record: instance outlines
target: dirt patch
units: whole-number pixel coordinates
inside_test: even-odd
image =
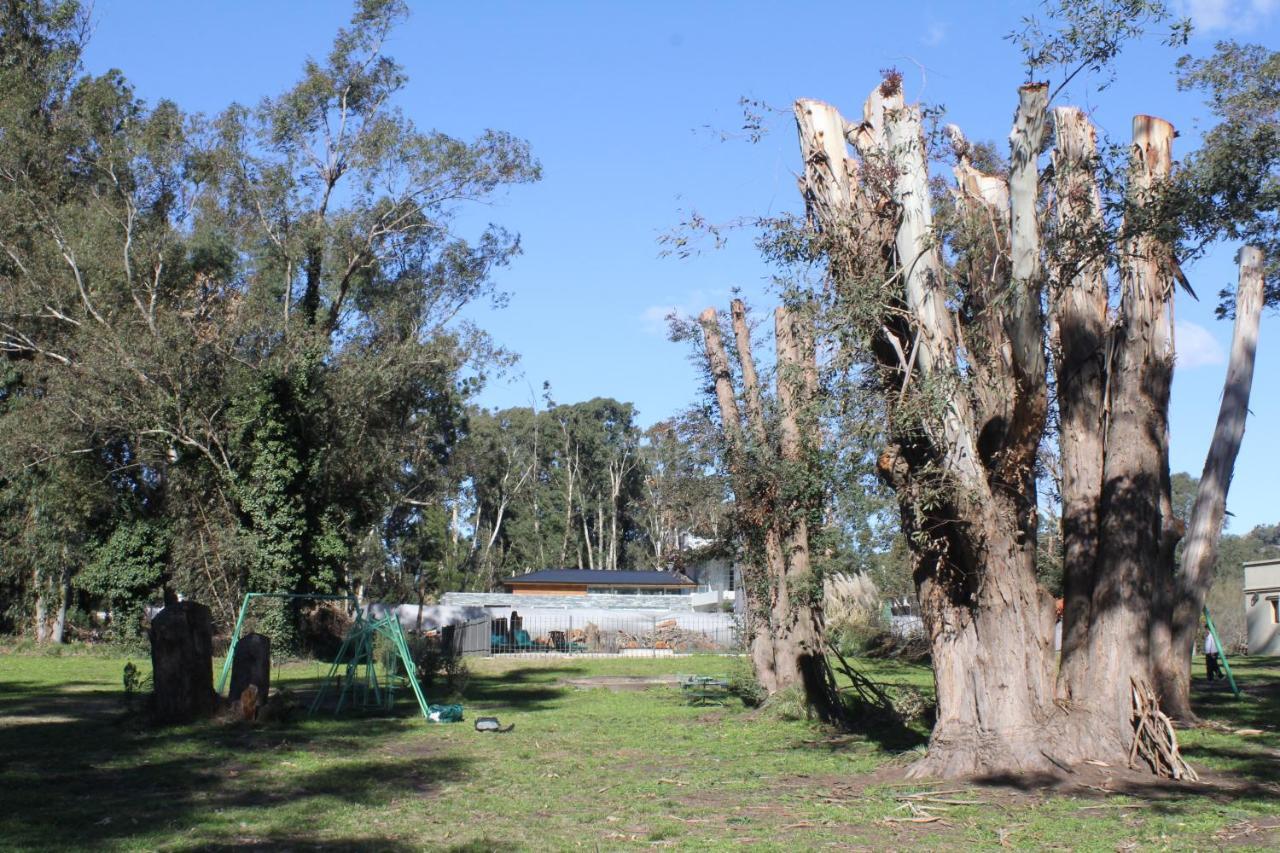
[[[1222,846],[1247,846],[1251,848],[1276,849],[1280,846],[1280,817],[1274,817],[1244,821],[1224,827],[1212,836],[1216,843]]]

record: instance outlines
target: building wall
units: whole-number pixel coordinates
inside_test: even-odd
[[[727,591],[736,588],[735,579],[735,568],[728,559],[718,557],[684,567],[685,574],[701,586],[714,590]]]
[[[1274,589],[1249,591],[1245,595],[1245,607],[1249,655],[1280,656],[1280,624],[1277,624],[1277,609],[1280,605],[1280,587]]]
[[[1280,604],[1280,559],[1246,564],[1244,568],[1244,602],[1248,642],[1248,654],[1255,655],[1280,656]]]
[[[1246,563],[1244,567],[1244,589],[1246,593],[1258,590],[1271,590],[1280,589],[1280,560],[1271,560]]]
[[[574,609],[645,610],[685,612],[692,610],[690,595],[638,595],[634,594],[616,595],[603,594],[557,595],[540,595],[505,593],[483,593],[449,592],[442,597],[442,605],[454,607],[478,606],[483,607],[514,607],[520,610],[527,608]]]

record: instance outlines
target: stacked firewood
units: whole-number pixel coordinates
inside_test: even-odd
[[[618,631],[619,647],[625,649],[637,649],[642,648],[709,651],[715,650],[717,646],[713,639],[700,631],[690,630],[681,628],[676,619],[667,619],[656,623],[652,632],[636,634],[625,631]]]

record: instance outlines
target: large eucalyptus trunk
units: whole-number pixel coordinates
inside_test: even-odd
[[[1151,611],[1162,551],[1170,536],[1169,519],[1162,510],[1168,492],[1168,404],[1173,365],[1172,307],[1173,261],[1169,248],[1143,229],[1129,239],[1124,248],[1119,315],[1110,336],[1110,364],[1104,424],[1105,443],[1099,510],[1099,544],[1083,644],[1063,651],[1064,694],[1089,712],[1075,728],[1075,752],[1106,754],[1126,751],[1131,740],[1132,680],[1147,681],[1150,676]],[[1136,116],[1133,123],[1133,144],[1128,193],[1130,205],[1143,206],[1170,175],[1174,132],[1170,123],[1148,116]],[[1064,623],[1064,637],[1078,633],[1079,625]]]
[[[915,775],[960,775],[991,770],[1026,771],[1052,769],[1043,741],[1044,726],[1053,712],[1051,603],[1035,582],[1035,490],[1032,466],[1046,411],[1040,288],[1036,158],[1044,131],[1045,87],[1024,87],[1012,137],[1015,167],[1008,181],[979,173],[968,161],[968,145],[956,131],[958,209],[982,224],[976,241],[986,247],[986,261],[973,264],[972,320],[982,331],[962,343],[960,326],[947,301],[944,266],[936,239],[919,109],[905,105],[897,87],[886,83],[868,98],[861,125],[849,126],[829,104],[798,101],[796,111],[806,171],[800,183],[815,227],[842,245],[831,261],[836,287],[854,289],[878,280],[901,281],[901,296],[890,300],[873,348],[893,427],[895,409],[916,394],[942,397],[938,414],[918,428],[904,422],[878,463],[881,476],[896,489],[912,553],[916,584],[933,659],[939,713],[926,758],[912,768]],[[958,374],[963,350],[971,385],[967,390]],[[861,163],[849,156],[845,138],[852,139]],[[877,185],[884,171],[894,176],[887,189]],[[848,253],[845,243],[874,244]]]
[[[1055,146],[1053,153],[1058,236],[1050,311],[1052,348],[1057,379],[1061,476],[1064,602],[1061,669],[1059,674],[1060,698],[1069,703],[1073,684],[1081,683],[1090,661],[1083,651],[1087,641],[1100,538],[1100,510],[1105,442],[1104,393],[1109,343],[1107,322],[1108,294],[1105,263],[1086,247],[1098,240],[1102,226],[1101,198],[1094,173],[1097,154],[1095,131],[1083,112],[1070,106],[1054,110]]]
[[[1235,322],[1231,350],[1217,422],[1200,480],[1182,554],[1181,569],[1171,585],[1172,606],[1153,615],[1160,632],[1160,643],[1154,650],[1153,668],[1162,706],[1169,716],[1189,721],[1197,719],[1190,705],[1190,672],[1192,651],[1205,599],[1212,584],[1231,477],[1244,434],[1252,383],[1261,312],[1264,299],[1264,256],[1260,247],[1246,246],[1240,250]]]
[[[1149,678],[1150,611],[1157,566],[1177,538],[1169,507],[1167,414],[1172,365],[1172,254],[1135,215],[1121,250],[1122,295],[1116,322],[1109,325],[1105,257],[1092,128],[1078,110],[1059,109],[1055,115],[1054,244],[1042,244],[1039,158],[1047,131],[1048,89],[1043,83],[1022,86],[1011,135],[1008,177],[984,174],[970,161],[971,148],[957,128],[948,128],[956,157],[954,261],[944,263],[931,211],[932,196],[918,109],[903,103],[898,83],[891,77],[868,98],[861,123],[849,125],[828,104],[801,100],[795,107],[806,171],[800,181],[811,221],[825,244],[835,301],[855,306],[888,416],[891,444],[879,459],[879,470],[898,495],[935,671],[939,715],[926,757],[911,769],[916,776],[1048,770],[1089,757],[1123,761],[1132,740],[1132,682]],[[1051,599],[1036,581],[1037,455],[1049,408],[1046,347],[1052,349],[1060,410],[1067,599],[1064,655],[1055,680]],[[1136,118],[1129,192],[1136,213],[1147,205],[1170,174],[1172,127],[1157,118]]]

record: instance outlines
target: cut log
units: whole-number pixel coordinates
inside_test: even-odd
[[[271,660],[270,638],[259,633],[251,633],[242,637],[237,643],[233,659],[229,697],[233,700],[240,698],[248,686],[252,685],[256,686],[259,699],[264,702],[269,695]]]
[[[213,687],[212,643],[212,622],[209,608],[196,602],[184,601],[166,607],[153,618],[149,633],[153,670],[153,714],[158,723],[188,722],[212,714],[217,704],[217,696]]]

